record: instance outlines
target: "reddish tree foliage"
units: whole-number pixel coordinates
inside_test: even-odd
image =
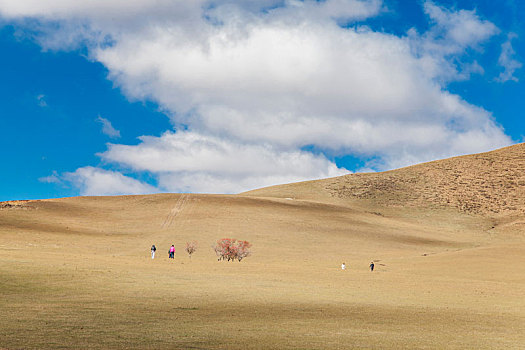
[[[193,242],[188,242],[187,241],[185,251],[189,254],[190,260],[192,255],[197,249],[197,242],[195,241],[191,241]]]
[[[240,262],[243,258],[250,256],[251,255],[251,251],[248,249],[253,245],[247,241],[238,241],[237,244],[237,258]]]
[[[222,260],[232,261],[237,260],[240,262],[243,259],[251,255],[249,248],[253,245],[247,241],[237,241],[236,239],[225,238],[218,240],[213,248],[217,256],[219,261]]]

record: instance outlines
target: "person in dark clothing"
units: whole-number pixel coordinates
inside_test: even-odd
[[[373,261],[372,261],[369,266],[371,271],[375,270],[374,269],[374,265],[375,266]]]
[[[155,255],[156,249],[155,245],[152,245],[151,250],[151,258],[154,259]]]

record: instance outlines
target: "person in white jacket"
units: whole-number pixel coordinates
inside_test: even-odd
[[[346,269],[346,265],[344,261],[341,265],[341,269],[344,270]]]

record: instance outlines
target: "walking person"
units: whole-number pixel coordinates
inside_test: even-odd
[[[372,261],[369,266],[371,271],[373,272],[374,270],[374,266],[375,266],[373,261]]]
[[[172,245],[169,250],[169,258],[174,259],[175,250],[174,245]]]
[[[156,249],[155,245],[152,245],[151,250],[151,258],[154,259],[155,255]]]
[[[346,265],[344,261],[341,266],[341,269],[344,270],[346,269]]]

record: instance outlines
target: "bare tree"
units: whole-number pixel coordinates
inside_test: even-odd
[[[196,241],[190,241],[192,242],[188,242],[187,241],[185,251],[189,254],[190,260],[192,255],[197,249],[197,247],[198,245]]]

